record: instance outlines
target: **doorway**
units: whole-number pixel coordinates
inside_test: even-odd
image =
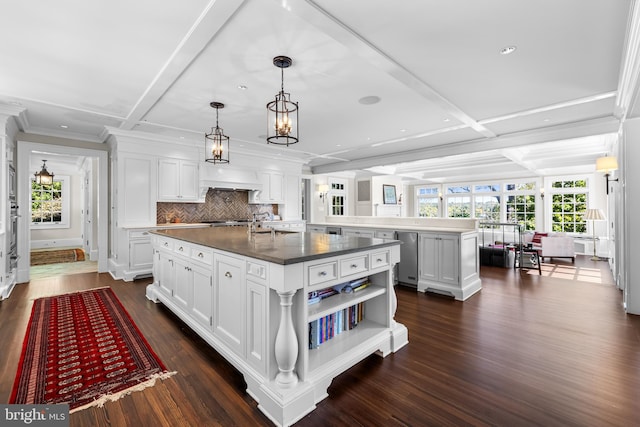
[[[18,257],[17,284],[30,281],[31,221],[31,156],[55,155],[62,156],[78,156],[90,159],[95,168],[93,175],[95,184],[90,191],[94,212],[89,211],[92,227],[97,231],[93,234],[95,238],[95,253],[88,256],[97,259],[97,272],[106,272],[108,268],[108,184],[108,152],[104,150],[47,144],[22,141],[18,141],[17,146],[18,157],[17,161],[18,203],[20,210],[20,217],[18,221]],[[84,233],[79,245],[84,245]],[[88,229],[84,224],[83,229]],[[100,227],[99,223],[105,225]]]

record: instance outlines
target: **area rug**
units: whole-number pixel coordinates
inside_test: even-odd
[[[73,262],[85,260],[85,254],[83,250],[79,248],[73,249],[45,250],[31,251],[30,256],[30,266]]]
[[[164,379],[176,373],[169,372],[158,358],[111,289],[100,288],[81,292],[37,299],[34,302],[9,403],[14,404],[69,404],[70,413],[92,406],[101,406],[108,401],[114,401],[124,395],[152,386],[158,378]]]

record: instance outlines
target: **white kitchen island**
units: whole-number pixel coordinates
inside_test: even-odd
[[[291,425],[314,409],[317,403],[327,396],[327,389],[335,377],[371,354],[376,353],[383,357],[398,350],[408,343],[408,332],[405,326],[395,322],[396,299],[393,284],[392,268],[399,260],[399,242],[394,240],[327,235],[315,233],[249,234],[246,227],[219,228],[152,231],[154,282],[146,288],[147,299],[164,304],[239,370],[244,375],[248,392],[258,403],[258,407],[277,425]],[[363,307],[364,314],[357,326],[321,343],[317,348],[310,349],[310,323],[356,306]],[[368,276],[370,284],[366,289],[353,293],[339,293],[310,306],[307,302],[309,293]]]

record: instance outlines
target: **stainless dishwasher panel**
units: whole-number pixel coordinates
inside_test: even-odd
[[[405,232],[397,231],[397,240],[401,240],[400,251],[400,261],[398,267],[398,280],[399,284],[417,288],[418,280],[418,236],[416,232]]]

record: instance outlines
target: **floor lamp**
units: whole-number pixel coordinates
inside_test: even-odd
[[[587,209],[586,214],[586,220],[592,220],[593,236],[593,256],[590,260],[598,261],[602,259],[597,256],[596,249],[595,221],[605,220],[605,216],[601,209]]]

